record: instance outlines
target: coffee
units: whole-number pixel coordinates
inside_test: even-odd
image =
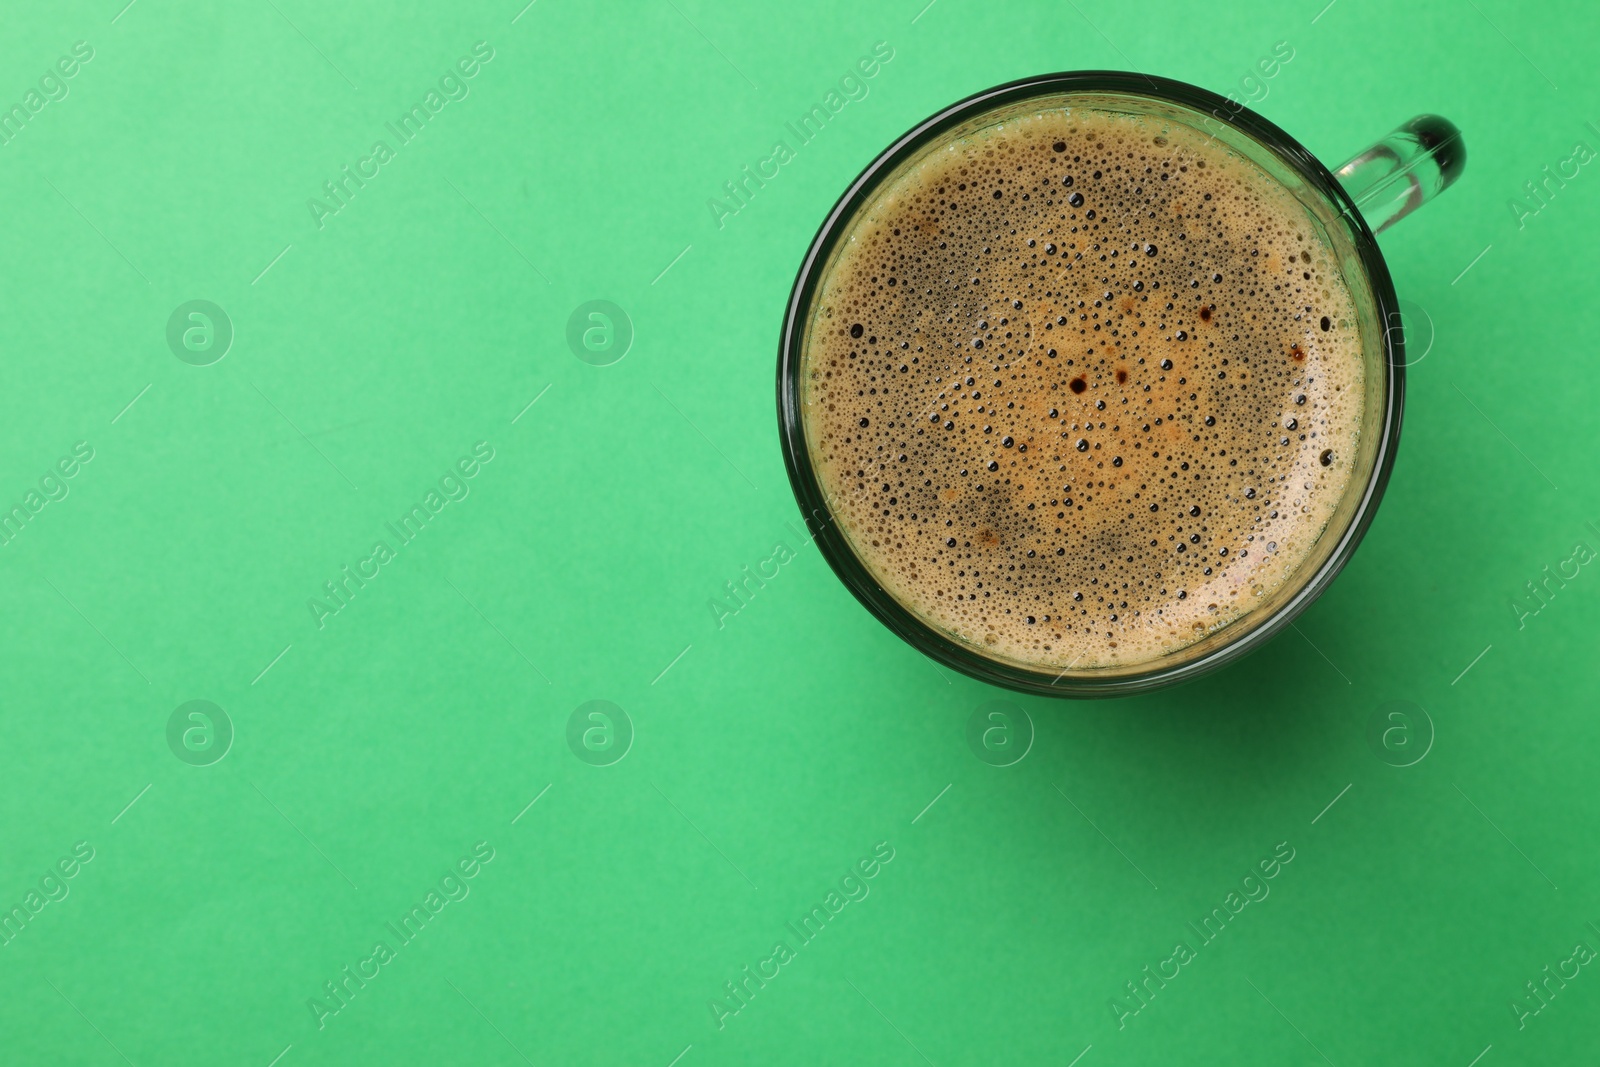
[[[1365,382],[1356,309],[1318,222],[1284,185],[1202,131],[1171,119],[1055,101],[966,131],[903,162],[856,212],[820,275],[800,359],[801,402],[808,450],[833,519],[875,581],[923,622],[988,658],[1032,668],[1063,670],[1138,665],[1184,647],[1244,615],[1296,576],[1340,502],[1358,449]]]

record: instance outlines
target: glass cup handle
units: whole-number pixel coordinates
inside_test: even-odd
[[[1447,119],[1434,115],[1420,115],[1407,122],[1370,147],[1348,160],[1334,173],[1376,236],[1439,194],[1461,175],[1467,155],[1459,129]]]

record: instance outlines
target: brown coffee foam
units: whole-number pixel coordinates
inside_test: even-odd
[[[1355,307],[1309,213],[1281,185],[1198,130],[1170,121],[1078,108],[1011,117],[901,167],[859,212],[821,279],[800,365],[808,447],[831,511],[865,567],[900,603],[934,627],[990,657],[1045,670],[1138,664],[1186,646],[1251,610],[1293,575],[1328,522],[1348,481],[1362,410],[1363,370]]]

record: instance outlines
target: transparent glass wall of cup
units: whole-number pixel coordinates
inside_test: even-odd
[[[865,169],[834,206],[808,250],[789,300],[780,344],[777,397],[784,458],[797,500],[823,555],[855,597],[900,638],[941,663],[991,683],[1034,693],[1080,697],[1124,695],[1179,683],[1231,662],[1271,639],[1320,595],[1348,562],[1372,519],[1395,458],[1401,424],[1405,359],[1403,330],[1393,285],[1374,237],[1449,185],[1462,171],[1466,153],[1455,126],[1436,116],[1416,117],[1332,172],[1292,137],[1260,116],[1214,93],[1185,83],[1127,72],[1089,71],[1040,76],[992,89],[947,108],[906,133]],[[1197,128],[1253,163],[1297,197],[1336,254],[1358,314],[1367,385],[1360,448],[1348,485],[1331,520],[1300,567],[1261,604],[1195,642],[1152,660],[1110,668],[1060,671],[992,658],[912,613],[882,587],[852,548],[849,534],[835,523],[808,449],[801,367],[815,293],[835,251],[879,186],[940,147],[1023,113],[1062,107],[1083,107],[1148,115]]]

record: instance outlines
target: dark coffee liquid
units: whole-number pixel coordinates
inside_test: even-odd
[[[1184,646],[1243,614],[1289,579],[1323,531],[1348,482],[1363,410],[1363,366],[1355,309],[1336,262],[1305,209],[1272,177],[1191,127],[1156,118],[1073,107],[1024,114],[932,150],[902,166],[859,212],[823,274],[802,354],[802,398],[810,454],[834,518],[869,571],[901,604],[939,630],[992,658],[1049,670],[1143,663]]]

